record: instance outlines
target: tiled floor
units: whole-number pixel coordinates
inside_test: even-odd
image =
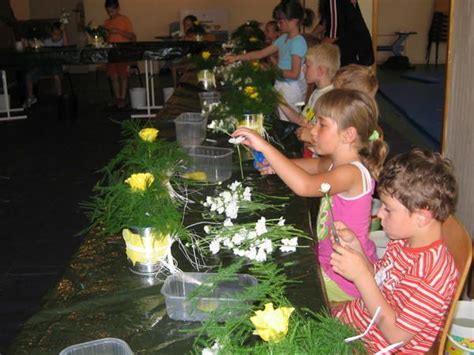
[[[120,122],[128,117],[129,113],[108,108],[107,104],[111,98],[106,78],[101,76],[97,86],[94,73],[72,76],[79,101],[78,120],[58,120],[55,102],[46,96],[40,98],[40,103],[33,108],[27,120],[0,123],[0,232],[0,352],[4,353],[8,344],[18,331],[22,323],[39,308],[43,296],[56,282],[82,239],[80,232],[87,226],[87,221],[79,207],[79,202],[87,200],[98,177],[96,171],[115,155],[120,147]],[[431,148],[430,144],[398,113],[383,98],[379,98],[382,125],[393,154],[415,147]],[[166,86],[171,82],[169,74],[159,80]]]

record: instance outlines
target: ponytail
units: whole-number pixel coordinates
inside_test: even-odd
[[[386,158],[388,154],[389,150],[388,144],[383,140],[383,133],[381,128],[376,123],[376,127],[372,133],[372,137],[369,136],[368,146],[364,147],[359,150],[359,155],[362,162],[367,168],[370,172],[373,178],[377,180],[380,173],[383,167]]]

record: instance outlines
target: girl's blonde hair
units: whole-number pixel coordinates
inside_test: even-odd
[[[334,89],[321,97],[317,102],[315,106],[315,112],[317,117],[328,117],[336,122],[339,130],[343,130],[353,126],[357,132],[358,139],[355,142],[361,161],[368,169],[373,177],[377,179],[382,167],[388,152],[388,145],[384,142],[382,131],[377,122],[377,107],[374,99],[359,91],[347,89]]]
[[[338,46],[333,44],[327,43],[321,43],[309,48],[305,57],[309,58],[314,64],[327,68],[328,78],[332,81],[340,67],[340,51]]]

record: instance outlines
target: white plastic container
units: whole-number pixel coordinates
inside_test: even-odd
[[[448,339],[444,354],[456,355],[465,354],[474,354],[474,300],[469,301],[458,301],[455,316],[450,330],[448,335]]]
[[[211,313],[230,305],[240,302],[238,299],[238,294],[242,293],[246,288],[253,287],[258,283],[257,279],[251,275],[243,274],[237,274],[235,280],[220,282],[209,296],[205,297],[197,297],[193,299],[188,298],[194,289],[206,282],[211,277],[217,275],[214,273],[189,273],[185,272],[168,276],[163,285],[161,292],[165,297],[167,313],[171,319],[183,321],[203,321],[209,318]],[[236,314],[221,314],[223,320]]]
[[[130,95],[131,105],[133,109],[142,109],[146,107],[146,92],[145,88],[138,87],[140,88],[134,88],[130,89]]]
[[[221,182],[230,178],[232,174],[232,158],[233,150],[229,148],[225,148],[204,146],[196,146],[194,147],[185,147],[184,150],[190,157],[189,167],[187,165],[187,172],[204,172],[207,176],[207,181],[212,182]]]
[[[96,340],[82,343],[70,346],[62,350],[59,355],[133,355],[132,351],[128,344],[124,341],[120,339],[114,338],[104,338]]]
[[[176,134],[177,143],[182,147],[188,147],[197,146],[201,144],[205,139],[206,135],[206,129],[207,121],[205,117],[200,113],[192,113],[189,112],[180,114],[175,120],[175,124]]]
[[[173,94],[174,92],[174,87],[166,87],[164,88],[163,89],[163,102],[166,103]]]

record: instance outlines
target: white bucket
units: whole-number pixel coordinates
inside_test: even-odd
[[[130,89],[130,93],[131,105],[133,109],[142,109],[146,107],[146,92],[145,88],[134,88]]]
[[[449,332],[445,350],[445,354],[459,355],[470,354],[474,354],[474,301],[458,301],[454,320]]]
[[[167,87],[163,88],[163,102],[166,103],[170,97],[171,97],[174,92],[174,87]]]

